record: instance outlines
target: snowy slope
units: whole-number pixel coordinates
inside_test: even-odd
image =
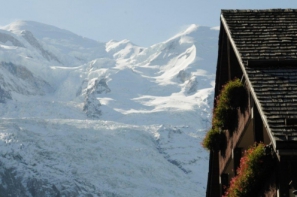
[[[106,57],[107,55],[105,48],[105,43],[101,43],[90,39],[79,36],[71,32],[49,25],[39,23],[31,21],[17,21],[4,27],[2,29],[14,34],[20,39],[24,39],[27,41],[25,46],[32,47],[41,53],[44,59],[53,61],[54,63],[58,63],[62,64],[66,66],[76,66],[96,58]]]
[[[205,131],[209,127],[212,102],[218,31],[210,28],[192,25],[185,31],[165,41],[147,48],[138,46],[127,40],[102,43],[78,36],[68,31],[51,26],[30,21],[18,21],[0,29],[0,146],[1,177],[0,195],[13,196],[184,196],[204,196],[208,169],[208,153],[201,148],[200,143]]]

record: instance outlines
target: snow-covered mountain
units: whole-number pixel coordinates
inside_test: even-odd
[[[0,192],[0,196],[40,197],[49,196],[133,196],[137,197],[146,196],[186,196],[204,196],[208,169],[208,153],[201,148],[200,142],[210,124],[217,46],[218,31],[211,28],[192,25],[186,30],[167,40],[149,47],[140,47],[127,40],[103,43],[82,37],[65,30],[52,26],[29,21],[17,21],[0,29]]]

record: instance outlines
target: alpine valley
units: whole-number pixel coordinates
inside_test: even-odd
[[[194,25],[166,41],[147,47],[140,47],[127,40],[118,41],[112,40],[106,43],[95,41],[56,27],[31,21],[17,21],[0,28],[0,197],[7,197],[79,197],[182,197],[205,196],[208,167],[208,152],[201,147],[201,141],[210,126],[217,50],[218,29]]]

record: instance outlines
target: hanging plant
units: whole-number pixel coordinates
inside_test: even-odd
[[[207,133],[202,143],[203,147],[209,150],[218,150],[218,147],[220,147],[219,150],[221,150],[226,147],[222,144],[225,144],[226,137],[224,133],[219,130],[225,129],[229,129],[230,134],[237,128],[238,124],[238,107],[242,111],[244,110],[247,102],[247,94],[246,90],[244,86],[238,78],[234,80],[230,81],[226,84],[225,84],[216,100],[216,106],[213,111],[212,128]]]
[[[247,150],[244,155],[241,159],[239,168],[237,170],[237,176],[233,177],[230,182],[230,186],[225,193],[224,197],[243,197],[258,196],[258,192],[265,182],[265,181],[271,172],[273,168],[273,158],[271,154],[265,150],[265,144],[261,143],[257,145],[256,144]]]
[[[239,108],[244,111],[247,101],[247,94],[246,90],[244,86],[240,81],[239,79],[235,79],[235,80],[230,81],[223,87],[221,92],[219,96],[217,97],[216,102],[216,106],[213,113],[213,126],[228,129],[229,131],[233,131],[238,125],[238,120],[237,109]]]
[[[207,149],[210,150],[221,150],[226,143],[226,135],[221,131],[217,129],[219,128],[213,128],[209,130],[206,135],[202,142],[202,146]]]

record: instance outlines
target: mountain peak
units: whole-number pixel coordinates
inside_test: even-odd
[[[11,31],[18,34],[25,30],[30,31],[36,36],[38,37],[41,36],[40,32],[57,32],[62,33],[62,32],[66,33],[71,33],[70,31],[64,30],[54,26],[45,24],[39,22],[31,21],[19,20],[14,22],[13,22],[3,27],[4,30]]]
[[[0,81],[0,138],[1,182],[0,193],[12,196],[36,197],[52,196],[201,196],[205,194],[204,181],[207,176],[207,153],[200,145],[200,140],[210,123],[211,106],[216,59],[218,31],[213,31],[209,28],[192,25],[173,39],[146,48],[134,45],[130,40],[112,41],[103,44],[56,27],[32,21],[17,21],[4,27],[0,32]]]
[[[182,34],[190,34],[192,32],[197,30],[198,27],[199,29],[199,25],[195,24],[191,24]]]
[[[34,21],[31,21],[20,20],[13,22],[1,28],[4,30],[9,31],[19,35],[24,31],[30,31],[36,38],[41,39],[47,38],[59,40],[68,40],[76,42],[78,44],[83,45],[87,44],[88,45],[83,47],[94,47],[99,45],[97,44],[103,44],[99,42],[88,38],[83,37],[64,29],[59,28],[55,26],[50,25]]]
[[[216,39],[218,33],[217,30],[219,28],[215,27],[216,28],[204,26],[200,26],[196,24],[191,24],[184,30],[172,37],[163,43],[168,43],[173,41],[174,40],[179,40],[181,44],[182,43],[193,43],[198,41],[199,42],[204,42],[205,38],[211,38],[211,37]]]

